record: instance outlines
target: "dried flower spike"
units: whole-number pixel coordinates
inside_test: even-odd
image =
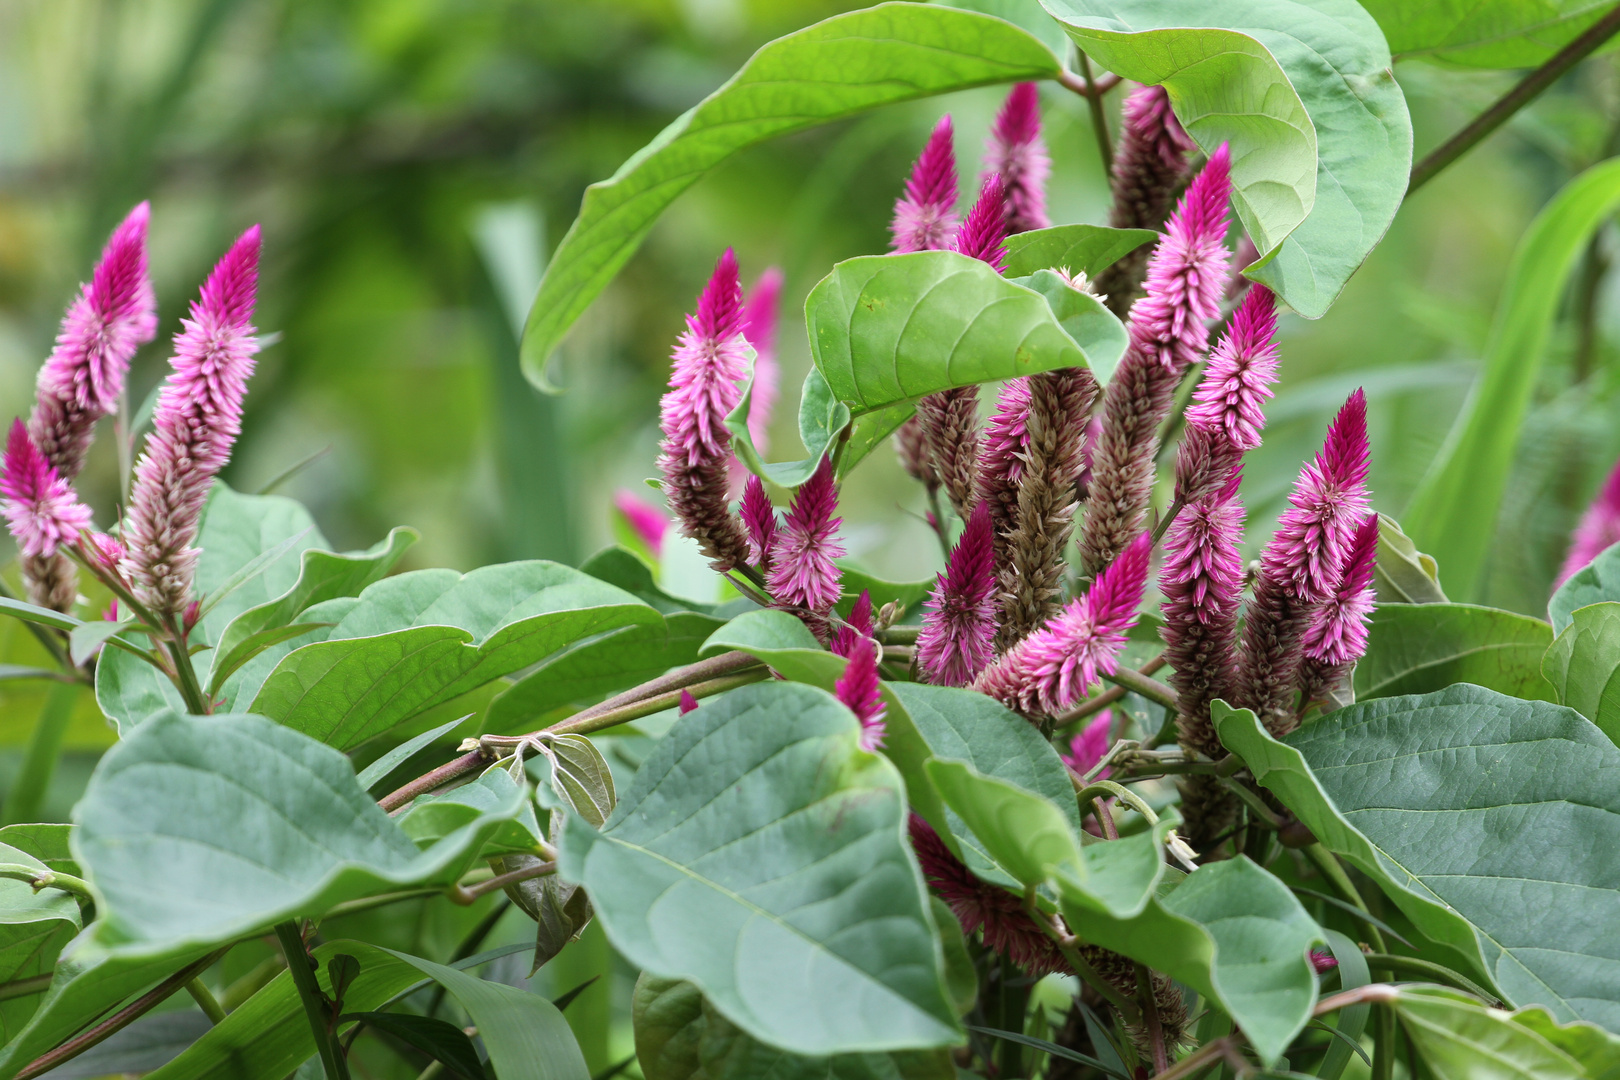
[[[993,658],[996,602],[992,536],[989,509],[982,501],[974,510],[926,604],[923,625],[917,640],[917,663],[927,681],[935,685],[961,687],[969,684]]]
[[[830,458],[824,456],[815,473],[798,488],[772,550],[772,565],[767,579],[774,599],[780,603],[821,614],[831,610],[841,594],[840,572],[832,560],[846,552],[836,533],[841,519],[834,517],[837,506],[837,494]]]
[[[935,127],[905,186],[905,194],[896,202],[892,226],[892,250],[901,253],[949,248],[954,238],[957,224],[954,209],[957,198],[957,178],[951,117],[945,114]]]
[[[985,164],[1001,179],[1005,192],[1007,233],[1011,234],[1049,227],[1051,223],[1045,211],[1045,184],[1050,171],[1050,159],[1041,135],[1038,86],[1031,81],[1014,85],[997,116],[987,142]]]

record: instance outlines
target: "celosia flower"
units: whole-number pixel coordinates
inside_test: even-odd
[[[937,491],[941,482],[932,462],[921,420],[915,413],[902,423],[895,433],[894,440],[897,456],[904,470],[914,479],[923,484],[930,495]]]
[[[953,249],[959,253],[989,264],[999,273],[1005,270],[1005,242],[1007,234],[1005,192],[1000,177],[992,174],[985,177],[978,197],[956,236]]]
[[[829,647],[832,652],[847,659],[858,646],[874,639],[873,604],[869,590],[862,590],[852,607],[849,616],[833,634]]]
[[[1054,941],[1033,922],[1017,895],[975,877],[923,818],[913,812],[909,818],[909,835],[926,881],[953,912],[967,935],[980,931],[985,946],[1016,964],[1031,976],[1039,977],[1056,972],[1073,973]]]
[[[661,555],[664,538],[670,520],[659,510],[629,490],[621,489],[614,494],[614,505],[630,528],[647,546],[655,557]]]
[[[1378,519],[1376,514],[1369,514],[1358,527],[1345,554],[1333,593],[1315,614],[1313,623],[1304,640],[1305,656],[1330,666],[1348,665],[1359,659],[1366,651],[1370,621],[1375,601],[1373,582],[1376,565],[1378,538]]]
[[[779,368],[775,352],[778,306],[783,280],[782,271],[772,266],[764,272],[749,293],[743,309],[742,334],[755,351],[751,394],[747,425],[754,446],[762,456],[769,447],[769,424],[779,393]]]
[[[1322,974],[1335,969],[1338,965],[1338,961],[1329,950],[1318,948],[1310,950],[1309,959],[1316,974]]]
[[[777,516],[759,476],[749,475],[739,509],[739,513],[748,536],[749,561],[763,573],[768,573],[772,564],[772,556],[778,528]]]
[[[837,494],[830,458],[824,456],[815,473],[797,489],[782,528],[772,548],[772,564],[767,580],[774,599],[780,603],[803,608],[813,613],[826,613],[840,597],[840,572],[832,560],[846,552],[836,533],[841,519],[834,517],[837,505]]]
[[[1030,382],[1027,376],[1006,381],[999,392],[996,408],[986,425],[978,455],[977,495],[980,502],[988,504],[993,534],[1000,539],[1012,530],[1016,516],[1019,488],[1023,476],[1029,440]]]
[[[964,519],[969,516],[977,499],[978,463],[980,441],[978,429],[978,386],[966,386],[949,389],[925,396],[918,401],[916,414],[930,463],[958,515]]]
[[[173,370],[160,393],[142,459],[136,464],[130,505],[121,535],[129,551],[120,568],[140,600],[161,615],[179,616],[189,603],[198,551],[190,546],[197,536],[201,512],[215,476],[227,462],[240,427],[243,399],[259,345],[251,321],[255,298],[260,241],[260,229],[255,225],[239,238],[212,271],[175,340]]]
[[[957,197],[957,179],[951,117],[946,114],[936,125],[905,186],[905,195],[896,202],[891,231],[893,236],[892,249],[899,253],[950,248],[956,229],[954,207]]]
[[[1265,425],[1262,403],[1274,395],[1270,388],[1277,375],[1276,317],[1274,297],[1269,289],[1255,285],[1233,315],[1227,332],[1213,350],[1202,379],[1185,414],[1187,426],[1222,432],[1237,450],[1246,451],[1261,445],[1260,429]]]
[[[968,685],[992,659],[995,628],[995,579],[990,514],[983,501],[974,510],[928,600],[917,640],[917,664],[929,683],[957,687]]]
[[[1045,209],[1045,185],[1050,169],[1050,159],[1040,133],[1039,93],[1035,82],[1015,84],[998,113],[987,142],[986,166],[1002,180],[1006,196],[1006,227],[1009,234],[1050,227]]]
[[[1027,637],[979,676],[973,686],[1026,716],[1056,714],[1075,705],[1098,681],[1101,675],[1114,673],[1146,585],[1152,537],[1144,533],[1131,543],[1094,582],[1086,595],[1069,603],[1045,627]]]
[[[1368,512],[1369,500],[1365,486],[1370,456],[1366,424],[1366,401],[1360,388],[1353,393],[1337,415],[1317,456],[1304,466],[1289,499],[1291,507],[1281,515],[1277,531],[1262,553],[1262,574],[1278,579],[1300,599],[1320,604],[1331,596],[1338,570],[1354,532]]]
[[[1620,541],[1620,463],[1616,464],[1604,486],[1585,512],[1573,535],[1565,561],[1554,583],[1555,589],[1590,563],[1609,546]]]
[[[1185,174],[1189,155],[1196,147],[1186,135],[1171,110],[1168,94],[1162,86],[1138,86],[1129,93],[1121,110],[1121,128],[1112,165],[1113,200],[1110,223],[1115,228],[1159,229],[1163,226]],[[1103,271],[1098,288],[1109,296],[1111,309],[1123,317],[1137,294],[1150,250],[1144,247],[1127,254]]]
[[[851,643],[844,671],[835,682],[834,693],[838,700],[854,713],[861,726],[860,747],[873,753],[883,745],[885,734],[885,707],[882,700],[878,669],[879,646],[871,637],[858,637]]]
[[[3,472],[0,476],[0,494],[4,495],[3,512],[24,556],[39,558],[53,556],[60,545],[72,545],[81,530],[90,526],[90,509],[79,502],[70,484],[61,477],[34,445],[22,420],[16,419],[10,431],[4,456]]]
[[[696,698],[686,689],[682,689],[678,703],[678,715],[683,716],[698,708],[699,704]]]
[[[117,410],[130,360],[141,345],[153,339],[157,326],[154,295],[147,269],[146,236],[150,206],[144,202],[135,207],[111,235],[93,275],[66,312],[51,355],[41,369],[37,381],[37,401],[29,422],[30,438],[61,479],[71,482],[81,469],[98,419]]]
[[[1105,709],[1099,713],[1077,734],[1071,739],[1069,753],[1062,756],[1063,762],[1078,775],[1084,776],[1101,761],[1111,746],[1113,719],[1112,711]],[[1111,768],[1104,768],[1095,779],[1107,779],[1111,773]]]
[[[105,533],[96,532],[91,535],[89,550],[100,566],[109,571],[116,572],[120,563],[127,553],[124,545],[117,538]]]
[[[747,558],[747,541],[728,505],[729,486],[730,435],[723,422],[741,398],[740,382],[747,372],[747,344],[742,333],[742,301],[735,256],[729,248],[720,259],[674,352],[670,388],[661,401],[661,428],[664,436],[658,464],[663,474],[666,498],[685,535],[697,540],[717,570],[725,571]]]
[[[1229,270],[1225,241],[1227,212],[1230,195],[1230,156],[1226,144],[1222,144],[1187,190],[1147,266],[1146,295],[1131,311],[1132,348],[1153,352],[1165,368],[1180,372],[1201,358],[1208,341],[1207,322],[1216,317]]]

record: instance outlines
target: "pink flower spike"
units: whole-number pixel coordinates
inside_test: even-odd
[[[1322,974],[1335,969],[1338,965],[1338,961],[1327,949],[1317,948],[1310,951],[1309,958],[1313,968],[1317,974]]]
[[[873,607],[869,591],[864,589],[852,607],[848,620],[833,633],[829,647],[832,652],[847,659],[859,648],[872,648],[874,643],[872,611]]]
[[[1620,463],[1617,463],[1602,489],[1583,515],[1573,535],[1565,561],[1554,583],[1555,590],[1576,573],[1583,569],[1612,544],[1620,542]]]
[[[1097,577],[1086,596],[1071,601],[1043,628],[1022,641],[978,677],[973,686],[1026,716],[1057,714],[1075,705],[1098,681],[1102,674],[1112,674],[1137,618],[1136,611],[1146,585],[1152,544],[1150,534],[1142,533]]]
[[[1217,316],[1229,269],[1225,242],[1227,209],[1231,194],[1229,150],[1223,143],[1187,188],[1149,262],[1145,286],[1147,295],[1132,308],[1130,325],[1132,346],[1155,355],[1167,369],[1179,372],[1200,358],[1208,341],[1207,323]]]
[[[756,449],[763,456],[768,449],[770,420],[779,396],[780,371],[775,352],[779,300],[784,277],[780,269],[771,267],[764,272],[748,295],[742,314],[742,333],[756,353],[753,369],[752,386],[747,424],[750,435]]]
[[[844,671],[835,682],[834,693],[838,700],[853,712],[861,725],[860,747],[872,753],[883,745],[885,730],[884,720],[886,711],[882,700],[878,669],[878,645],[871,638],[860,638],[858,647],[851,649]]]
[[[179,616],[188,606],[198,551],[190,547],[197,535],[201,513],[214,478],[226,463],[240,427],[243,401],[258,346],[252,319],[261,241],[258,225],[240,236],[210,274],[174,342],[173,370],[159,394],[151,433],[136,467],[130,505],[121,535],[129,551],[120,568],[141,600],[160,614]]]
[[[4,497],[2,511],[24,557],[47,557],[55,554],[59,546],[71,544],[81,530],[89,527],[91,516],[89,508],[80,503],[68,482],[61,477],[34,445],[21,418],[15,420],[9,433],[0,480],[0,492]]]
[[[632,531],[646,544],[654,556],[661,556],[664,538],[670,520],[658,509],[627,489],[618,489],[613,498],[615,509],[622,515]]]
[[[772,566],[767,579],[772,595],[779,603],[804,608],[813,613],[824,613],[832,608],[841,594],[840,572],[832,560],[846,552],[836,533],[841,519],[834,517],[837,505],[837,495],[830,458],[824,456],[816,472],[799,487],[792,501],[783,526],[773,547]]]
[[[1010,234],[1050,227],[1050,221],[1045,210],[1045,184],[1050,171],[1050,159],[1040,132],[1039,92],[1035,82],[1017,83],[1007,97],[993,124],[986,148],[986,166],[1002,180],[1005,190],[1006,230]]]
[[[105,533],[92,533],[90,540],[90,549],[100,565],[110,571],[117,572],[118,565],[127,553],[125,547],[117,538]]]
[[[967,686],[991,662],[996,621],[996,588],[991,520],[988,504],[982,499],[975,508],[928,600],[917,642],[917,663],[927,681],[937,686]]]
[[[750,562],[763,572],[768,572],[772,563],[772,556],[778,528],[777,515],[761,480],[758,476],[750,474],[746,483],[739,510],[740,515],[748,536]]]
[[[1261,445],[1260,429],[1265,425],[1262,403],[1274,396],[1271,386],[1277,377],[1278,357],[1275,337],[1277,321],[1274,296],[1265,286],[1254,285],[1233,315],[1228,332],[1215,348],[1185,416],[1188,426],[1222,432],[1238,451],[1247,451]]]
[[[678,715],[683,716],[693,711],[699,707],[698,700],[686,689],[682,689],[678,704]]]
[[[1367,648],[1370,620],[1376,602],[1373,585],[1378,543],[1378,517],[1370,513],[1359,526],[1347,550],[1333,595],[1318,610],[1304,641],[1305,656],[1324,664],[1336,666],[1351,663],[1361,658]]]
[[[1366,424],[1366,400],[1360,388],[1352,394],[1331,425],[1322,449],[1302,470],[1289,499],[1291,507],[1280,516],[1278,529],[1262,553],[1262,573],[1281,583],[1293,596],[1310,603],[1321,603],[1330,597],[1352,536],[1370,508],[1365,484],[1370,456]]]
[[[897,253],[949,249],[956,231],[957,223],[954,209],[958,192],[951,117],[947,113],[936,125],[906,184],[904,196],[896,202],[891,231],[893,237],[892,248]]]
[[[1004,186],[999,176],[992,174],[985,177],[978,197],[955,239],[954,250],[961,254],[986,262],[999,273],[1005,272],[1005,243],[1007,230]]]
[[[1071,739],[1069,754],[1061,756],[1064,763],[1077,774],[1083,777],[1102,760],[1110,747],[1113,719],[1112,711],[1104,709]],[[1112,769],[1103,769],[1095,779],[1108,779]]]

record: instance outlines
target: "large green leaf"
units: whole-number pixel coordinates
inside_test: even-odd
[[[278,663],[253,698],[252,710],[340,748],[349,748],[435,705],[542,660],[573,643],[629,625],[659,625],[663,621],[654,609],[623,591],[573,569],[549,562],[530,561],[489,566],[462,576],[450,570],[422,570],[386,579],[367,588],[357,600],[339,599],[308,609],[301,618],[319,621],[328,611],[337,618],[323,640],[296,648]]]
[[[72,894],[54,888],[36,892],[28,882],[0,878],[0,984],[32,978],[51,972],[63,947],[78,933],[80,926],[80,907]],[[43,991],[0,1000],[0,1042],[9,1042],[24,1028],[43,997]],[[23,850],[0,842],[0,862],[35,867],[43,873],[48,870],[47,864]]]
[[[1588,1080],[1595,1075],[1577,1057],[1530,1026],[1519,1022],[1518,1015],[1489,1007],[1467,995],[1442,987],[1402,987],[1392,1006],[1407,1035],[1436,1080],[1474,1080],[1484,1076],[1497,1080]],[[1570,1033],[1579,1040],[1586,1033]]]
[[[1013,278],[1025,277],[1043,269],[1064,269],[1073,273],[1083,272],[1093,279],[1104,269],[1135,249],[1157,240],[1160,234],[1151,229],[1117,229],[1085,224],[1069,224],[1020,233],[1007,237],[1006,277]]]
[[[619,168],[614,176],[587,189],[579,215],[553,255],[529,315],[522,347],[523,368],[532,381],[543,384],[545,361],[571,325],[629,259],[663,210],[707,171],[744,147],[883,105],[984,85],[1056,77],[1061,66],[1048,47],[1025,31],[996,18],[936,6],[886,2],[870,9],[839,15],[765,45],[727,83],[680,117]]]
[[[836,397],[856,416],[945,389],[1061,368],[1087,366],[1094,350],[1102,367],[1111,367],[1125,348],[1124,328],[1094,297],[1067,290],[1091,317],[1084,322],[1085,341],[1073,338],[1042,293],[1006,279],[980,260],[944,250],[856,258],[839,263],[806,297],[806,319],[814,363]]]
[[[1556,691],[1558,701],[1578,711],[1612,739],[1620,743],[1620,603],[1605,602],[1578,609],[1573,613],[1571,624],[1564,629],[1546,652],[1542,670]]]
[[[1602,552],[1590,563],[1575,573],[1554,593],[1549,603],[1549,617],[1555,634],[1562,634],[1572,623],[1575,610],[1603,602],[1620,602],[1620,545],[1613,545]]]
[[[1321,317],[1387,230],[1405,195],[1411,162],[1411,125],[1403,95],[1391,72],[1391,58],[1376,24],[1353,0],[1233,0],[1190,7],[1179,0],[1041,0],[1080,46],[1110,70],[1142,82],[1165,84],[1182,125],[1206,153],[1230,142],[1237,213],[1265,259],[1247,275],[1271,287],[1296,311],[1309,318]]]
[[[1466,604],[1430,603],[1426,604],[1380,604],[1374,611],[1368,649],[1353,674],[1357,700],[1429,692],[1462,682],[1478,684],[1509,695],[1529,699],[1554,700],[1553,687],[1541,674],[1542,657],[1553,638],[1548,623],[1511,612]]]
[[[292,917],[314,917],[344,901],[398,888],[453,883],[474,859],[483,841],[525,806],[520,796],[472,821],[422,852],[361,788],[346,757],[334,749],[262,717],[245,714],[195,717],[166,713],[151,718],[104,755],[76,811],[73,849],[97,897],[98,919],[93,928],[94,943],[132,957],[157,957],[187,946],[216,944]]]
[[[215,644],[224,628],[239,614],[290,589],[298,577],[301,552],[326,547],[326,541],[305,506],[284,496],[243,494],[217,481],[211,490],[200,528],[197,546],[200,550],[195,581],[196,591],[209,610],[191,639],[195,643]]]
[[[906,807],[900,778],[885,760],[858,748],[859,727],[852,714],[825,692],[789,682],[750,685],[711,700],[679,720],[646,761],[601,832],[571,815],[562,841],[561,872],[588,889],[610,939],[631,962],[654,975],[692,980],[730,1021],[766,1044],[799,1054],[833,1054],[941,1046],[956,1042],[960,1032],[944,989],[941,954],[921,877],[904,834]]]
[[[1424,0],[1420,4],[1407,0],[1362,0],[1362,5],[1377,21],[1393,53],[1402,58],[1417,57],[1463,66],[1489,68],[1528,68],[1540,65],[1614,6],[1612,0]]]
[[[1317,998],[1317,979],[1308,955],[1312,945],[1323,940],[1323,933],[1285,884],[1244,856],[1205,865],[1178,883],[1167,881],[1139,916],[1123,919],[1065,902],[1065,916],[1083,938],[1128,956],[1188,984],[1215,1003],[1239,1025],[1264,1062],[1274,1062],[1309,1021]]]
[[[846,660],[826,650],[800,619],[788,612],[771,609],[757,609],[734,618],[712,634],[701,647],[700,655],[708,657],[735,650],[747,652],[788,679],[830,689],[844,667]]]
[[[852,1054],[833,1057],[801,1057],[762,1044],[731,1024],[690,982],[642,975],[636,985],[632,1001],[636,1054],[646,1080],[810,1080],[955,1080],[957,1073],[947,1050]]]
[[[98,706],[122,735],[150,717],[169,710],[185,712],[185,700],[174,683],[143,659],[120,650],[104,650],[97,663],[95,677],[95,693]]]
[[[1323,843],[1372,877],[1424,934],[1453,949],[1513,1004],[1546,1006],[1562,1020],[1586,1019],[1614,1030],[1620,1026],[1620,792],[1611,779],[1620,773],[1620,750],[1578,712],[1549,703],[1521,701],[1464,683],[1430,695],[1373,700],[1336,711],[1279,742],[1267,735],[1249,711],[1214,709],[1221,738]]]
[[[1592,235],[1620,206],[1620,157],[1591,167],[1568,183],[1536,216],[1518,244],[1496,312],[1486,350],[1484,373],[1402,518],[1409,535],[1444,566],[1449,591],[1454,597],[1471,598],[1478,589],[1496,529],[1497,518],[1516,449],[1562,294],[1570,273]]]

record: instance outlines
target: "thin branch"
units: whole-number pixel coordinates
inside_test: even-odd
[[[1142,963],[1136,963],[1135,968],[1138,987],[1138,1000],[1143,1013],[1153,1062],[1153,1072],[1156,1076],[1168,1072],[1169,1062],[1162,1027],[1149,971]]]
[[[1492,993],[1453,969],[1440,964],[1414,957],[1366,951],[1365,956],[1370,966],[1393,972],[1403,972],[1429,980],[1446,984],[1478,997],[1494,1007],[1503,1007],[1504,1003]]]
[[[1117,685],[1068,711],[1054,718],[1055,727],[1063,727],[1094,714],[1122,699],[1129,691],[1123,685]],[[1137,669],[1141,675],[1150,676],[1165,666],[1167,662],[1165,656],[1161,653]]]
[[[47,869],[40,869],[22,864],[6,863],[0,865],[0,878],[24,881],[31,885],[36,893],[45,888],[53,888],[67,892],[82,900],[94,901],[88,885],[83,879],[72,875]]]
[[[1128,667],[1122,667],[1111,673],[1103,673],[1103,678],[1125,689],[1164,707],[1173,709],[1177,707],[1177,694],[1171,687]]]
[[[1113,176],[1112,171],[1114,155],[1102,101],[1102,93],[1092,75],[1089,59],[1084,52],[1077,50],[1082,74],[1086,89],[1085,94],[1099,151],[1101,165],[1105,174],[1105,182],[1112,191]]]
[[[533,866],[499,875],[471,887],[452,886],[448,894],[452,901],[463,906],[469,906],[488,893],[502,890],[508,885],[555,874],[557,869],[556,862],[543,862]]]
[[[1620,3],[1609,13],[1540,66],[1474,120],[1413,167],[1406,195],[1410,195],[1470,150],[1620,30]]]
[[[1182,1080],[1193,1075],[1217,1059],[1225,1058],[1228,1053],[1235,1053],[1238,1045],[1234,1036],[1227,1035],[1204,1044],[1188,1056],[1158,1075],[1157,1080]]]

